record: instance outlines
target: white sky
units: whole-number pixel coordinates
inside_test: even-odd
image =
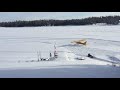
[[[120,15],[120,12],[0,12],[0,22],[3,21],[7,21],[22,20],[29,20],[44,19],[78,19],[87,17],[96,16],[103,16],[116,15]]]

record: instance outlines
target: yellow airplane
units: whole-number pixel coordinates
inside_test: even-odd
[[[84,45],[87,45],[87,41],[85,40],[79,40],[71,42],[72,43]]]

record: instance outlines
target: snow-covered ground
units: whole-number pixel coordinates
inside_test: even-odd
[[[34,27],[12,28],[5,28],[1,27],[0,30],[0,77],[53,77],[71,77],[78,78],[76,77],[83,78],[89,77],[96,78],[105,78],[103,77],[110,78],[110,77],[115,78],[120,77],[120,66],[119,68],[120,62],[120,26],[118,25],[116,26],[68,26],[62,27],[64,26],[54,27]],[[53,56],[54,49],[54,45],[55,43],[57,48],[58,54],[58,58],[53,61],[43,61],[37,62],[38,58],[37,53],[39,50],[41,53],[41,57],[42,57],[48,58],[50,52],[51,52]],[[80,39],[86,39],[88,43],[87,46],[75,45],[71,43],[71,42],[75,40],[79,40]],[[90,53],[96,56],[96,59],[91,59],[85,56],[89,53]],[[85,60],[76,60],[75,58],[79,56],[81,56],[85,57]],[[116,67],[112,66],[112,63],[116,63],[118,67]],[[35,62],[29,62],[33,60]]]

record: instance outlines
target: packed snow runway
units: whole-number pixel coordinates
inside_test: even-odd
[[[55,27],[34,27],[12,28],[0,28],[0,77],[18,77],[22,78],[26,77],[54,77],[64,77],[81,78],[85,78],[89,77],[94,78],[104,78],[104,77],[108,78],[112,77],[115,78],[120,77],[120,66],[119,68],[120,62],[120,27],[119,25],[117,26],[69,26],[61,27],[63,26]],[[57,48],[58,54],[58,58],[52,61],[43,61],[37,62],[38,58],[37,53],[39,51],[42,53],[41,57],[47,57],[48,59],[50,51],[53,55],[54,49],[54,45],[55,43]],[[88,43],[86,46],[72,44],[71,42],[75,40],[79,40],[81,39],[86,39]],[[87,57],[86,57],[88,53],[92,53],[91,54],[96,56],[98,58],[94,59],[91,59]],[[85,57],[85,60],[80,60],[74,59],[79,56],[81,56]],[[112,63],[116,63],[117,67],[113,67]],[[35,62],[27,62],[25,61],[30,61],[32,60]]]

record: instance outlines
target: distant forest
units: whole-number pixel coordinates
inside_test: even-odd
[[[41,26],[60,26],[75,25],[91,25],[100,23],[104,23],[108,25],[118,25],[120,20],[120,16],[102,16],[100,17],[91,17],[82,19],[78,19],[64,20],[52,20],[54,19],[46,20],[40,20],[26,21],[20,21],[6,22],[0,22],[0,27],[26,27]]]

